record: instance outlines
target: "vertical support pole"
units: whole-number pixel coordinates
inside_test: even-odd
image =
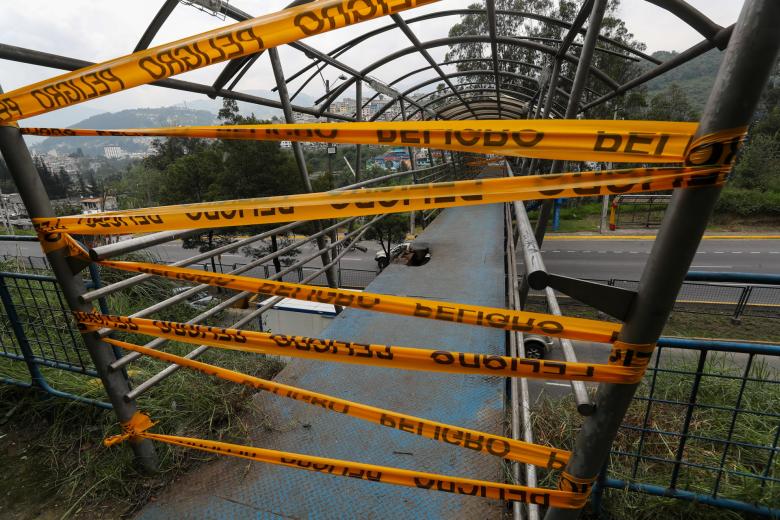
[[[360,78],[356,78],[355,88],[356,96],[356,107],[355,120],[359,122],[363,121],[362,110],[363,101],[362,88],[362,81]],[[354,166],[355,178],[355,183],[360,182],[361,178],[362,156],[362,147],[359,143],[356,147],[356,157]]]
[[[703,187],[695,189],[676,189],[642,275],[637,295],[619,337],[621,341],[633,344],[651,344],[657,341],[673,307],[680,288],[698,247],[720,192],[721,187]],[[747,0],[742,9],[702,116],[695,138],[721,131],[746,126],[750,120],[780,50],[777,28],[780,24],[780,3],[775,0]],[[610,448],[638,385],[600,384],[596,396],[596,413],[585,419],[566,470],[575,477],[585,479],[595,477],[608,456]],[[578,518],[580,511],[550,508],[545,520],[566,520]]]
[[[0,150],[31,219],[40,218],[51,218],[55,216],[51,203],[36,169],[29,151],[18,128],[14,126],[0,126]],[[109,370],[109,365],[117,360],[111,347],[101,340],[95,331],[83,335],[86,346],[112,405],[121,423],[128,422],[136,412],[136,402],[124,399],[130,389],[128,381],[122,372]],[[59,249],[45,253],[70,310],[89,312],[93,310],[92,305],[79,301],[79,296],[87,292],[81,275],[73,273],[67,259],[65,249]],[[147,472],[154,472],[157,468],[157,455],[150,440],[131,440],[131,446],[134,452],[138,465]]]
[[[600,220],[599,231],[600,234],[604,234],[607,229],[607,222],[609,211],[609,195],[604,195],[602,198],[602,207]]]
[[[410,167],[413,172],[417,169],[416,164],[414,153],[414,149],[411,147],[407,147],[408,152],[410,159]],[[410,220],[409,235],[413,236],[415,231],[415,212],[411,210],[410,215]],[[402,119],[403,121],[407,121],[406,111],[406,107],[403,99],[399,99],[400,104]]]
[[[580,101],[590,70],[591,64],[606,6],[606,0],[595,0],[591,13],[589,22],[568,102],[565,118],[570,120],[576,116]],[[541,248],[545,236],[547,225],[553,204],[553,200],[545,200],[541,206],[535,230],[537,242]],[[548,106],[551,108],[555,90],[552,88],[559,78],[554,69],[554,82],[551,78],[551,88],[545,109],[546,115],[549,114]],[[550,173],[557,173],[566,163],[556,160],[552,164]],[[555,60],[559,70],[559,61]]]
[[[270,48],[268,52],[282,105],[286,123],[295,123],[293,113],[281,63],[277,48]],[[309,193],[313,192],[302,148],[300,142],[292,142],[292,148],[299,172],[304,184],[305,189]],[[316,240],[318,248],[321,252],[321,260],[324,267],[332,262],[331,261],[327,251],[324,237],[320,236]],[[334,272],[334,268],[332,267],[325,271],[326,277],[329,287],[336,288],[337,281]],[[321,223],[317,222],[317,231],[322,229]],[[339,307],[336,312],[340,312]]]

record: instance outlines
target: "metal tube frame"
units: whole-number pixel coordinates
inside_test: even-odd
[[[676,189],[644,269],[635,301],[619,336],[619,340],[632,344],[649,344],[656,343],[673,307],[679,290],[693,259],[720,192],[721,187],[705,187],[694,189]],[[780,4],[774,0],[747,0],[744,4],[694,138],[723,130],[745,126],[749,122],[780,50],[776,29],[780,24]],[[595,478],[604,464],[615,436],[638,385],[600,384],[596,396],[596,413],[585,420],[579,433],[566,471],[577,478]],[[547,511],[546,520],[564,520],[578,518],[580,511],[552,508]]]
[[[54,218],[54,212],[49,198],[18,127],[12,126],[0,126],[0,150],[27,210],[30,218]],[[122,372],[112,372],[107,368],[115,359],[114,351],[93,332],[83,334],[86,346],[120,423],[129,422],[137,410],[134,400],[126,401],[124,397],[130,389],[129,382]],[[64,249],[48,251],[46,255],[68,305],[72,311],[91,311],[93,306],[81,302],[79,298],[86,290],[83,278],[72,270]],[[157,470],[158,463],[155,449],[151,441],[136,439],[130,442],[137,463],[144,471],[153,472]]]

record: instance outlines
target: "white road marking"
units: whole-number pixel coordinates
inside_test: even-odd
[[[759,254],[762,252],[758,251],[751,251],[750,254]]]
[[[545,382],[546,385],[556,386],[565,387],[569,387],[572,385],[568,384],[552,382]]]

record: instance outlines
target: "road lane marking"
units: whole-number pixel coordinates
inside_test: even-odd
[[[593,235],[547,235],[544,240],[619,240],[629,241],[632,240],[655,240],[656,235],[617,235],[613,236]],[[701,240],[780,240],[780,235],[704,235]]]
[[[572,385],[568,384],[552,382],[545,382],[546,385],[556,386],[565,387],[569,387]]]

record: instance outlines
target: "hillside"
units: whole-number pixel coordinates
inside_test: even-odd
[[[114,129],[192,125],[209,125],[215,123],[215,115],[209,111],[188,109],[177,107],[165,107],[161,108],[152,108],[132,109],[98,114],[69,126],[75,128]],[[142,152],[148,149],[151,138],[135,137],[120,137],[100,136],[98,137],[70,137],[48,138],[33,147],[42,154],[54,149],[61,154],[69,154],[80,148],[86,156],[104,156],[103,148],[110,145],[119,146],[128,152]]]
[[[694,108],[700,112],[704,105],[711,89],[722,59],[723,53],[715,48],[693,60],[658,77],[647,83],[649,99],[665,90],[670,84],[675,83],[682,88]],[[678,52],[658,51],[652,54],[657,59],[665,61],[675,56]],[[653,68],[653,64],[647,64],[647,69]]]

